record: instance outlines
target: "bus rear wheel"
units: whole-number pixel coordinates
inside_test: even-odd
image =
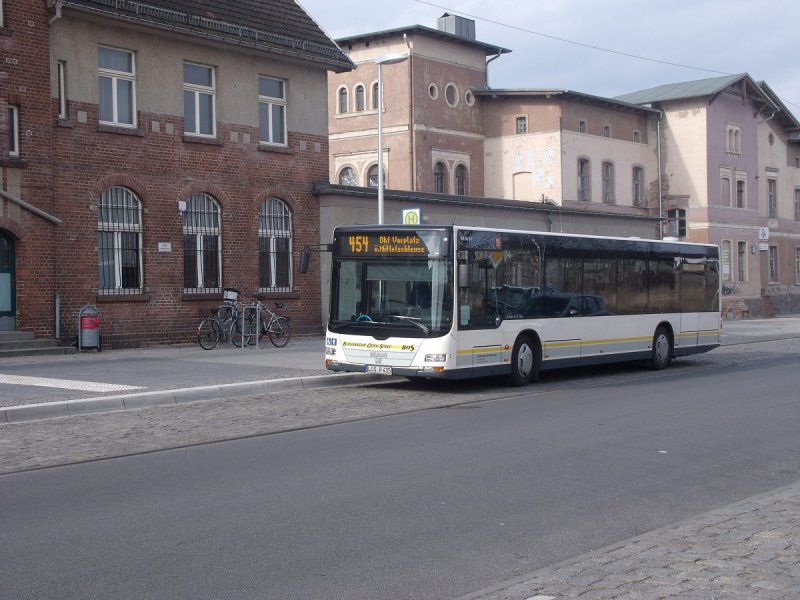
[[[516,386],[523,386],[529,384],[530,382],[538,380],[540,357],[539,348],[537,344],[533,342],[529,336],[524,335],[519,337],[515,343],[512,354],[510,382]]]
[[[656,329],[653,340],[652,349],[651,367],[656,370],[664,369],[668,367],[671,361],[672,353],[672,339],[668,331],[665,327],[661,326]]]

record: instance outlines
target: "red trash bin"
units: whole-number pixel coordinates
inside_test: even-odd
[[[91,306],[84,306],[79,313],[79,350],[86,348],[100,348],[100,322],[99,313],[95,307]]]

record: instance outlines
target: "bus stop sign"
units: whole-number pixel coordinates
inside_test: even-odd
[[[408,225],[417,225],[421,223],[421,209],[417,208],[412,209],[402,209],[402,223]]]

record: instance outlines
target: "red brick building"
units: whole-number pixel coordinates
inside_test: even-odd
[[[100,310],[103,346],[116,347],[189,340],[200,318],[221,300],[224,288],[237,287],[247,299],[259,293],[284,303],[297,333],[318,331],[321,325],[319,278],[296,276],[301,247],[319,240],[319,208],[311,189],[314,181],[328,179],[326,71],[342,72],[353,65],[297,4],[288,0],[205,2],[201,11],[194,2],[84,0],[64,1],[30,0],[5,7],[4,48],[20,65],[0,83],[3,106],[18,106],[20,141],[17,154],[7,150],[3,159],[3,211],[0,215],[0,235],[11,258],[11,325],[49,337],[55,331],[54,298],[59,296],[61,340],[67,344],[75,339],[78,310],[89,304]]]

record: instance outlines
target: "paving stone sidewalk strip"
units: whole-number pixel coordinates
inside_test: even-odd
[[[795,600],[800,598],[800,482],[786,487],[711,511],[687,520],[534,572],[493,588],[465,596],[459,600],[527,600],[548,598],[556,600],[649,600],[667,598],[686,600]]]

